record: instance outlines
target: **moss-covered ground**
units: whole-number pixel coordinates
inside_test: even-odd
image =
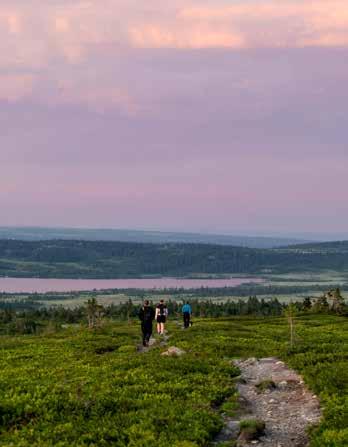
[[[61,332],[39,336],[0,337],[0,445],[6,447],[53,446],[62,447],[85,446],[181,447],[208,446],[222,426],[221,408],[227,405],[233,409],[235,396],[234,382],[238,372],[231,362],[234,357],[250,357],[279,356],[303,375],[308,386],[320,397],[324,410],[324,421],[311,432],[311,447],[348,447],[348,320],[342,317],[309,315],[298,317],[296,324],[296,344],[293,350],[289,351],[288,330],[284,318],[236,318],[213,320],[204,319],[195,321],[193,327],[185,331],[175,322],[169,323],[170,343],[188,352],[180,358],[159,355],[165,348],[158,346],[145,353],[138,353],[135,348],[139,342],[139,322],[125,323],[112,322],[94,332],[86,329],[68,329]]]

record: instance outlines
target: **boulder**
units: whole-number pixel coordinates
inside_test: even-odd
[[[174,346],[172,346],[166,351],[161,354],[163,356],[181,356],[185,354],[186,352],[183,350]]]

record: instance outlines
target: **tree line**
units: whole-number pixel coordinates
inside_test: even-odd
[[[16,303],[15,301],[6,306],[2,305],[0,309],[0,332],[12,334],[18,333],[31,334],[41,332],[43,328],[49,324],[58,327],[64,324],[86,324],[90,327],[95,327],[100,320],[132,320],[137,318],[141,306],[130,299],[124,303],[101,306],[95,298],[90,298],[85,305],[74,308],[68,308],[60,306],[21,309],[19,305],[16,309],[16,304],[23,304],[23,302]],[[261,300],[251,296],[248,300],[230,301],[219,303],[208,300],[202,301],[194,300],[190,301],[194,317],[202,318],[206,317],[215,318],[243,315],[280,316],[285,306],[275,298],[269,301]],[[180,318],[183,302],[168,300],[166,304],[171,318]],[[158,303],[154,301],[152,305]]]
[[[123,303],[106,306],[99,304],[96,298],[92,297],[82,306],[71,308],[60,306],[21,309],[9,306],[0,306],[0,333],[7,334],[34,334],[39,333],[48,328],[58,330],[64,325],[75,324],[87,325],[91,328],[101,325],[103,321],[118,320],[126,320],[130,321],[136,319],[140,309],[140,305],[135,303],[130,299]],[[210,300],[190,300],[194,318],[217,318],[237,316],[257,316],[266,317],[282,315],[289,305],[280,302],[276,297],[270,300],[258,299],[255,295],[245,300],[218,302]],[[327,313],[348,316],[348,307],[338,287],[316,298],[307,297],[301,302],[296,302],[291,305],[298,312]],[[171,318],[180,318],[183,302],[169,299],[166,304]],[[155,305],[156,301],[150,303]]]
[[[348,270],[348,243],[336,244],[333,249],[325,245],[321,248],[309,248],[253,249],[242,247],[223,246],[219,245],[171,243],[163,244],[96,241],[78,241],[68,240],[34,241],[0,240],[0,276],[28,277],[83,278],[126,278],[150,275],[167,276],[185,276],[200,273],[212,274],[233,273],[241,273],[254,274],[262,272],[271,272],[278,273],[296,271],[301,265],[301,271],[332,270]]]

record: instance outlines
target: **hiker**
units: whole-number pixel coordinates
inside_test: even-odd
[[[168,311],[167,307],[164,303],[164,299],[161,299],[159,304],[156,307],[156,312],[155,316],[157,323],[157,333],[160,335],[164,335],[164,331],[167,315],[168,317]]]
[[[184,323],[184,327],[185,329],[189,327],[190,325],[190,320],[192,313],[192,309],[188,301],[183,305],[182,310]]]
[[[149,341],[151,337],[153,328],[153,321],[155,317],[155,312],[153,308],[150,304],[148,300],[144,300],[144,304],[139,313],[139,319],[141,320],[141,324],[143,339],[143,345],[144,347],[149,346]]]

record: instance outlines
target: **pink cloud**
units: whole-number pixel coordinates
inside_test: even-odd
[[[322,47],[344,47],[348,46],[348,33],[342,32],[328,32],[319,36],[314,36],[302,39],[301,42],[302,46],[307,47],[305,46]]]
[[[346,0],[337,0],[329,1],[325,0],[296,2],[292,1],[272,1],[266,0],[262,2],[238,3],[231,5],[221,5],[207,6],[195,5],[182,8],[178,14],[178,19],[192,24],[198,22],[218,26],[232,26],[240,32],[248,47],[256,48],[265,46],[272,47],[285,46],[283,47],[328,46],[348,46],[348,6]]]
[[[6,100],[10,102],[15,102],[23,98],[28,97],[32,94],[34,86],[35,77],[31,75],[0,75],[0,100]]]
[[[197,26],[180,29],[180,26],[175,26],[167,27],[155,24],[144,24],[130,28],[129,33],[130,43],[134,46],[140,48],[180,48],[184,49],[217,48],[242,48],[244,45],[244,39],[239,33],[235,33],[226,29],[224,30],[215,30],[208,27]]]
[[[52,60],[62,58],[66,64],[80,64],[87,60],[91,50],[98,46],[116,45],[124,47],[134,46],[141,48],[203,48],[288,47],[348,45],[348,5],[346,0],[320,0],[316,1],[272,0],[245,2],[241,0],[236,2],[227,4],[218,0],[214,2],[204,2],[193,0],[188,5],[182,0],[175,0],[169,4],[159,0],[154,0],[151,4],[120,0],[104,0],[102,5],[95,0],[71,2],[64,0],[43,3],[39,0],[29,0],[25,4],[18,0],[5,0],[0,7],[0,66],[7,66],[11,64],[23,67],[43,67]]]
[[[0,98],[12,101],[29,97],[34,87],[33,76],[21,73],[36,71],[35,76],[40,79],[40,86],[35,93],[35,99],[42,103],[77,104],[101,112],[116,108],[130,116],[153,105],[152,94],[145,107],[137,96],[137,85],[128,80],[137,77],[136,73],[124,75],[121,70],[111,79],[104,81],[103,76],[106,67],[112,64],[117,65],[119,60],[132,61],[134,49],[158,49],[173,48],[182,50],[211,48],[234,49],[263,48],[291,48],[348,46],[348,6],[346,0],[291,1],[261,0],[232,2],[189,0],[174,0],[169,4],[159,0],[137,3],[133,0],[103,0],[103,8],[97,0],[71,2],[64,0],[43,3],[39,0],[28,0],[25,4],[20,0],[4,0],[0,7],[0,68],[13,74],[4,76],[0,92]],[[102,55],[101,67],[95,61],[96,55]],[[248,81],[243,77],[244,88],[249,89]],[[162,80],[156,79],[158,86]],[[167,90],[161,93],[164,98]],[[242,88],[239,82],[236,88]]]
[[[139,108],[135,101],[126,90],[112,86],[102,85],[90,85],[81,83],[73,82],[69,80],[60,80],[57,85],[58,89],[57,94],[53,96],[52,101],[62,104],[79,104],[100,113],[104,113],[113,109],[118,109],[128,115],[135,115],[139,110]]]
[[[178,14],[178,18],[189,23],[194,23],[198,22],[218,26],[224,26],[228,24],[241,32],[246,46],[256,48],[265,46],[272,47],[295,47],[318,46],[324,47],[348,45],[347,31],[348,25],[348,6],[346,0],[339,0],[329,1],[325,0],[300,2],[288,1],[283,2],[267,0],[263,2],[237,3],[230,5],[199,6],[183,7]],[[271,25],[272,31],[268,32]]]
[[[19,34],[21,31],[21,18],[19,13],[10,9],[5,8],[1,10],[0,11],[0,26],[5,24],[5,28],[2,30],[10,34]]]

